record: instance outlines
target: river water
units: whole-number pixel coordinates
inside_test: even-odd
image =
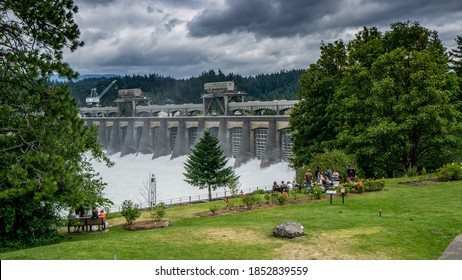
[[[147,194],[150,183],[150,179],[154,173],[156,185],[156,202],[164,201],[167,204],[182,202],[186,202],[190,200],[205,199],[207,196],[207,190],[188,185],[184,180],[184,163],[189,156],[184,156],[171,160],[169,156],[161,157],[153,160],[151,155],[129,155],[122,157],[118,153],[109,157],[116,164],[110,168],[106,167],[103,163],[93,162],[93,166],[107,184],[104,192],[107,198],[114,202],[111,211],[118,210],[124,200],[130,200],[142,206],[148,206],[148,198]],[[287,162],[272,165],[263,169],[260,168],[260,160],[254,159],[234,170],[239,177],[240,189],[245,193],[250,189],[271,187],[273,181],[292,181],[295,176],[295,171],[290,168]],[[221,196],[226,189],[220,187],[213,195]],[[228,165],[232,166],[235,160],[231,157],[228,161]]]

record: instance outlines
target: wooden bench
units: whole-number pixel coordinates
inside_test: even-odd
[[[68,233],[70,233],[70,229],[71,227],[75,227],[82,228],[82,230],[91,232],[94,225],[98,226],[98,229],[106,229],[106,224],[103,218],[101,217],[96,218],[88,217],[81,217],[77,218],[69,218],[68,225]]]

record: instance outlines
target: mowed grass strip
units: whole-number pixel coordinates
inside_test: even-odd
[[[462,234],[462,182],[435,183],[423,186],[409,186],[398,184],[398,179],[387,180],[385,191],[351,195],[346,197],[344,206],[339,196],[335,197],[331,206],[327,196],[321,200],[256,209],[224,215],[208,216],[200,215],[210,210],[210,203],[205,203],[168,208],[166,218],[174,223],[172,227],[139,231],[127,231],[122,229],[124,218],[110,219],[111,226],[107,232],[99,232],[79,234],[63,234],[63,241],[59,244],[0,253],[0,259],[44,259],[48,260],[63,259],[70,260],[79,259],[113,259],[115,254],[117,259],[134,260],[179,260],[270,259],[345,260],[377,259],[382,260],[437,259],[456,235]],[[305,228],[306,236],[298,239],[281,239],[272,236],[272,227],[286,221],[300,222]],[[214,201],[221,208],[225,207],[224,201]],[[144,213],[140,219],[150,219],[149,213]]]

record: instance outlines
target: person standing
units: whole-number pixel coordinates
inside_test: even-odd
[[[312,184],[313,174],[312,174],[310,169],[307,169],[307,170],[305,174],[305,188],[312,188]]]
[[[354,181],[356,176],[355,171],[355,169],[350,165],[348,165],[346,172],[347,173],[347,177],[350,181]]]
[[[320,183],[320,170],[319,166],[318,166],[315,171],[314,175],[315,177],[315,181],[316,183]]]
[[[329,181],[332,181],[332,171],[330,167],[328,167],[326,171],[326,176]]]

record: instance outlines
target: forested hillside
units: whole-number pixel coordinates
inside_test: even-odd
[[[236,87],[238,91],[243,91],[247,93],[247,100],[280,100],[284,99],[291,100],[296,99],[295,94],[299,89],[299,78],[304,70],[293,70],[270,74],[261,74],[256,76],[244,77],[238,74],[231,73],[226,75],[219,70],[218,73],[212,70],[204,72],[199,76],[186,79],[176,79],[169,77],[164,77],[156,74],[127,76],[121,77],[113,77],[89,78],[69,83],[69,90],[79,101],[79,106],[85,106],[85,98],[89,96],[92,88],[96,88],[98,93],[102,92],[114,79],[118,81],[105,95],[102,99],[102,106],[114,106],[113,101],[117,98],[117,89],[140,88],[144,92],[145,96],[152,98],[152,104],[164,104],[167,100],[171,100],[174,104],[193,103],[202,103],[201,97],[204,83],[224,81],[234,81]]]

